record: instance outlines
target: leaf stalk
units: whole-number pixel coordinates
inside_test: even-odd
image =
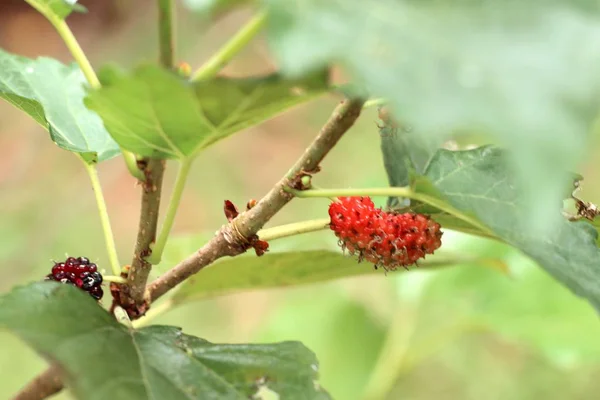
[[[94,192],[105,240],[106,248],[107,250],[112,271],[114,275],[120,275],[121,269],[114,238],[106,205],[95,163],[89,163],[79,157],[82,161],[91,181],[92,188]]]
[[[297,235],[326,229],[329,228],[330,218],[325,218],[323,219],[317,219],[298,222],[260,230],[256,233],[260,239],[266,241],[270,241],[278,239]]]
[[[91,87],[95,89],[99,88],[101,85],[85,53],[76,39],[65,20],[59,17],[47,6],[45,2],[26,0],[29,4],[41,14],[52,24],[79,66]]]
[[[247,45],[257,34],[263,27],[267,19],[267,13],[262,11],[257,14],[245,25],[215,54],[196,71],[192,75],[191,80],[194,81],[208,80],[216,76],[220,70],[232,60],[240,51],[244,49]]]

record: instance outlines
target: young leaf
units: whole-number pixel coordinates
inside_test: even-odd
[[[88,160],[105,160],[119,154],[118,146],[105,129],[100,118],[93,112],[87,109],[83,103],[85,78],[75,63],[67,67],[54,59],[40,58],[34,60],[8,53],[0,49],[0,97],[27,113],[49,132],[52,140],[60,147],[66,150],[79,153]]]
[[[267,254],[261,257],[247,256],[233,258],[216,264],[204,270],[198,277],[187,280],[176,293],[172,299],[176,302],[189,301],[250,290],[273,288],[322,282],[349,277],[362,275],[383,274],[382,270],[375,270],[370,263],[358,263],[354,257],[346,256],[337,252],[322,250],[314,251],[290,252]],[[492,260],[478,260],[447,257],[435,255],[418,263],[420,268],[431,268],[462,264],[493,264]]]
[[[191,157],[218,140],[268,119],[289,108],[313,98],[327,90],[327,74],[320,73],[298,80],[286,80],[277,75],[272,75],[262,78],[217,78],[207,81],[191,82],[157,66],[145,66],[137,69],[131,75],[124,75],[112,69],[105,69],[101,75],[104,87],[89,93],[86,103],[90,108],[98,112],[110,133],[123,148],[141,155],[158,158],[184,158]]]
[[[395,115],[427,136],[448,137],[453,131],[474,129],[491,135],[494,141],[512,149],[521,182],[527,182],[524,199],[531,216],[529,226],[536,230],[551,226],[551,204],[560,200],[560,187],[555,177],[565,171],[575,169],[586,149],[586,134],[597,113],[600,82],[595,66],[600,64],[599,6],[588,0],[558,1],[493,1],[381,0],[377,1],[265,0],[269,14],[267,33],[270,45],[283,70],[293,76],[333,62],[340,62],[376,96],[389,100]]]
[[[457,209],[474,216],[505,242],[518,248],[533,259],[557,280],[577,294],[585,298],[600,310],[600,249],[595,245],[598,234],[592,225],[584,221],[572,222],[561,220],[553,230],[534,235],[521,228],[526,209],[523,205],[523,197],[507,159],[506,151],[488,146],[468,151],[455,151],[439,150],[430,163],[423,177],[416,181],[416,190],[435,196],[440,196]],[[557,202],[555,212],[560,215],[562,204]]]
[[[30,5],[48,18],[54,18],[65,19],[72,11],[81,12],[85,12],[88,10],[82,5],[77,3],[77,0],[26,0]]]
[[[77,399],[97,399],[109,397],[116,400],[179,399],[215,399],[219,398],[246,400],[264,386],[285,399],[329,399],[327,393],[316,384],[318,365],[315,355],[299,342],[286,342],[270,344],[214,344],[201,339],[183,334],[179,328],[167,326],[155,326],[139,330],[131,330],[120,324],[86,294],[73,287],[52,282],[40,282],[19,288],[0,298],[0,327],[9,329],[39,352],[62,367],[66,383]]]

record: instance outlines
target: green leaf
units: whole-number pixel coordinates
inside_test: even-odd
[[[600,218],[596,217],[591,221],[592,226],[593,225],[597,232],[599,232],[600,230]],[[600,248],[600,234],[597,239],[597,244]]]
[[[521,228],[524,217],[523,197],[509,164],[506,152],[494,147],[487,146],[467,151],[457,151],[439,150],[430,163],[423,178],[417,182],[416,190],[432,194],[428,188],[432,185],[440,196],[457,209],[474,216],[505,242],[519,249],[532,258],[551,275],[574,292],[590,301],[596,308],[600,309],[600,252],[596,244],[598,234],[592,225],[584,221],[572,222],[561,219],[554,229],[535,235]],[[559,215],[563,204],[556,204],[555,211]],[[424,178],[428,179],[427,185],[422,185]]]
[[[176,293],[172,299],[176,302],[189,301],[250,290],[273,288],[322,282],[348,277],[363,275],[383,274],[382,270],[375,270],[370,263],[358,263],[356,259],[337,252],[322,250],[313,251],[289,252],[267,254],[261,257],[251,256],[236,257],[225,261],[219,262],[203,270],[202,274],[187,280]],[[454,265],[465,263],[484,263],[492,264],[493,260],[474,260],[437,254],[419,263],[419,268],[430,268]]]
[[[340,63],[361,83],[365,84],[374,96],[388,99],[396,117],[414,126],[416,130],[432,137],[447,137],[457,131],[474,131],[488,133],[493,141],[511,149],[519,180],[526,183],[524,198],[531,216],[530,226],[538,230],[552,227],[552,203],[560,200],[560,185],[556,177],[569,170],[575,170],[586,150],[586,134],[598,112],[598,97],[600,82],[595,66],[600,64],[599,4],[588,0],[558,1],[497,1],[381,0],[377,1],[265,0],[269,12],[268,27],[269,44],[283,70],[292,76],[335,62]]]
[[[70,389],[78,399],[96,399],[110,397],[117,400],[178,399],[249,399],[264,385],[284,399],[328,399],[329,397],[314,381],[317,377],[318,364],[315,355],[298,342],[286,342],[271,344],[214,344],[201,339],[183,334],[179,328],[167,326],[154,326],[138,330],[131,330],[120,324],[86,294],[73,287],[52,282],[38,282],[15,290],[0,298],[0,327],[9,329],[49,359],[58,363],[65,372],[64,377]]]
[[[380,126],[378,125],[380,133],[382,155],[390,186],[395,187],[402,187],[407,186],[411,183],[411,178],[415,173],[420,174],[424,171],[429,161],[441,143],[417,132],[409,125],[395,121],[390,115],[387,107],[379,107]],[[390,197],[387,203],[388,207],[395,208],[402,206],[408,206],[410,203],[409,199],[405,199],[401,202],[398,198]]]
[[[192,157],[204,148],[229,135],[257,124],[278,114],[289,108],[313,98],[327,90],[327,74],[320,73],[298,80],[286,80],[277,75],[272,75],[262,78],[217,78],[208,81],[191,82],[157,66],[142,66],[128,76],[108,68],[101,73],[102,88],[89,93],[86,104],[101,115],[109,132],[122,147],[135,153],[156,158],[180,158]]]
[[[72,11],[81,12],[87,12],[87,9],[82,5],[77,3],[77,0],[25,0],[34,8],[47,17],[50,18],[56,17],[60,19],[65,19]]]
[[[0,96],[35,119],[44,129],[48,130],[53,141],[63,149],[81,154],[88,161],[97,159],[101,161],[111,158],[119,153],[119,147],[103,127],[102,120],[93,112],[87,109],[83,103],[85,78],[76,64],[66,66],[53,59],[47,58],[30,59],[5,52],[0,49]]]

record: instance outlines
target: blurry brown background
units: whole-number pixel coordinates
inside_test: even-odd
[[[189,304],[159,318],[157,322],[182,326],[186,332],[217,342],[303,340],[321,360],[322,383],[339,400],[361,399],[369,381],[391,388],[383,398],[438,399],[595,399],[600,389],[596,377],[600,370],[600,327],[594,310],[558,285],[518,253],[502,245],[449,233],[444,237],[444,248],[504,259],[511,268],[511,279],[483,266],[447,269],[436,273],[410,271],[291,289],[247,293]],[[5,102],[0,102],[0,291],[44,276],[52,260],[69,255],[86,255],[107,268],[103,239],[88,178],[77,159],[53,144],[46,133],[34,121]],[[326,96],[256,127],[223,140],[207,150],[195,162],[173,232],[179,237],[214,232],[223,222],[222,203],[225,198],[242,205],[250,198],[260,198],[302,152],[338,100],[332,96]],[[68,22],[95,67],[115,61],[127,67],[156,59],[156,18],[153,1],[81,1],[90,12],[69,16]],[[339,187],[382,186],[387,184],[380,154],[375,110],[366,110],[360,121],[326,160],[316,182],[321,186]],[[70,55],[49,23],[21,0],[0,0],[0,48],[28,57],[51,56],[70,63]],[[99,165],[100,172],[122,263],[129,261],[137,228],[139,192],[119,157]],[[188,14],[180,6],[178,59],[197,67],[251,15],[248,9],[221,16],[213,23]],[[45,363],[11,334],[0,333],[0,398],[6,398],[45,367]],[[231,75],[247,75],[275,68],[263,40],[255,40],[224,72]],[[325,216],[326,200],[293,201],[270,225]],[[325,232],[274,244],[275,249],[335,248],[336,240]],[[599,166],[596,160],[584,166],[587,200],[600,200],[600,187],[593,179]],[[193,238],[173,241],[169,254],[185,256],[203,243]],[[164,193],[172,188],[175,164],[169,164]],[[378,358],[393,347],[398,355],[393,361]],[[178,260],[167,259],[161,270]]]

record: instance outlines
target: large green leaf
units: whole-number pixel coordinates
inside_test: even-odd
[[[103,399],[108,397],[119,400],[175,399],[249,399],[264,385],[284,399],[329,399],[328,395],[314,381],[317,377],[318,364],[315,355],[298,342],[286,342],[271,344],[215,344],[184,334],[177,327],[157,326],[132,331],[120,324],[86,294],[71,286],[50,282],[39,282],[20,288],[0,298],[0,327],[9,329],[49,359],[58,363],[64,369],[66,384],[79,399]]]
[[[560,184],[555,178],[568,170],[575,170],[586,149],[586,132],[597,113],[600,79],[595,67],[600,63],[599,3],[588,0],[508,1],[469,0],[457,1],[422,0],[336,1],[310,0],[263,0],[269,11],[268,35],[270,46],[283,69],[292,76],[333,62],[340,62],[375,95],[389,99],[395,114],[425,135],[446,137],[457,130],[473,130],[490,134],[494,140],[514,150],[513,159],[522,182],[527,182],[524,196],[531,218],[530,226],[538,230],[551,227],[551,206],[560,199]]]
[[[208,81],[190,82],[175,74],[156,66],[142,66],[129,75],[125,75],[112,69],[106,69],[101,76],[104,87],[90,93],[85,102],[90,108],[98,112],[110,133],[123,148],[145,156],[165,158],[184,158],[193,156],[199,151],[220,139],[272,117],[293,106],[311,99],[326,89],[328,79],[327,74],[319,73],[299,80],[286,80],[275,74],[262,78],[216,78]]]
[[[118,146],[105,129],[100,118],[93,112],[87,109],[83,103],[85,79],[77,65],[66,66],[53,59],[41,58],[34,60],[8,53],[0,49],[0,96],[32,117],[49,132],[53,141],[60,147],[69,151],[80,153],[88,160],[97,158],[100,162],[119,154]]]
[[[203,270],[201,274],[186,281],[176,293],[172,299],[177,302],[182,302],[238,292],[252,290],[273,288],[322,282],[349,277],[363,275],[369,275],[377,273],[383,275],[383,271],[374,269],[371,263],[358,263],[354,257],[346,256],[338,252],[322,250],[287,252],[268,254],[261,257],[251,256],[236,257],[215,264]],[[497,267],[493,260],[483,260],[463,259],[442,254],[437,254],[419,262],[419,268],[431,268],[462,264],[471,264],[475,263]]]
[[[488,146],[468,151],[457,151],[439,150],[430,163],[424,176],[417,180],[416,190],[435,196],[440,196],[457,209],[472,216],[489,228],[502,240],[518,248],[528,255],[556,279],[576,293],[591,302],[596,308],[600,308],[600,253],[596,243],[598,234],[592,225],[585,221],[571,222],[562,219],[551,231],[533,234],[521,227],[524,216],[523,196],[511,170],[506,152],[495,147]],[[560,215],[561,204],[557,203],[554,212]],[[435,188],[435,193],[431,193],[431,187]]]
[[[79,4],[77,4],[77,0],[26,0],[30,5],[43,14],[49,18],[52,18],[56,17],[60,19],[66,18],[70,13],[74,11],[83,12],[87,11],[85,7]]]

